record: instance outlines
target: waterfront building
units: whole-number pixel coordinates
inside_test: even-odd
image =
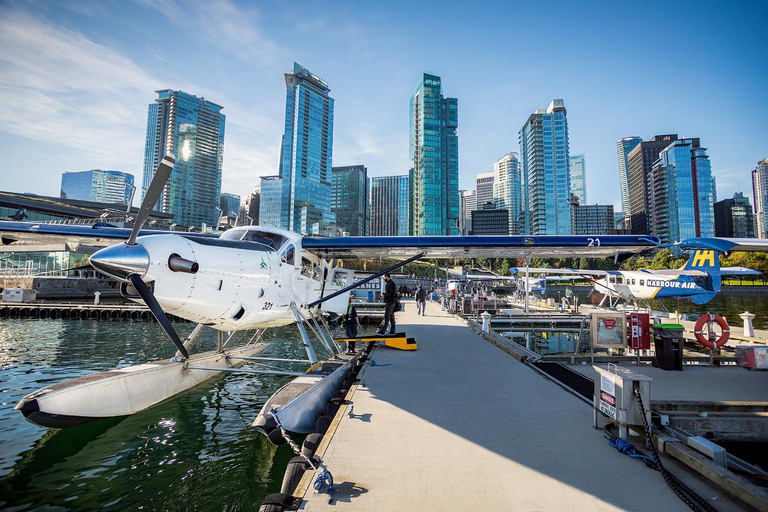
[[[371,177],[370,208],[370,236],[407,236],[409,232],[409,175],[403,175],[393,176]]]
[[[476,202],[477,208],[489,202],[493,202],[493,193],[494,171],[486,173],[481,173],[476,175],[476,186],[477,200]]]
[[[484,204],[477,210],[471,212],[472,220],[472,234],[477,235],[507,235],[509,227],[509,212],[505,209],[497,208],[493,202],[489,202]]]
[[[477,194],[476,190],[460,190],[460,235],[468,234],[472,232],[471,221],[471,212],[477,209]]]
[[[240,196],[238,195],[226,193],[221,193],[220,198],[220,202],[221,216],[231,216],[238,217],[240,210]]]
[[[263,176],[260,180],[260,196],[258,225],[268,227],[281,227],[281,212],[283,185],[283,180],[278,176]]]
[[[715,203],[714,208],[715,232],[715,237],[747,238],[751,238],[755,237],[755,230],[753,209],[748,197],[744,196],[743,192],[736,192],[732,198],[722,200]]]
[[[768,215],[765,214],[768,212],[768,156],[766,158],[758,162],[756,168],[752,172],[753,195],[755,212],[755,233],[758,238],[768,238]]]
[[[676,134],[668,134],[664,135],[656,135],[648,141],[638,143],[627,155],[628,179],[629,209],[624,208],[629,222],[629,228],[632,234],[650,234],[650,227],[648,218],[650,205],[649,206],[648,180],[653,164],[659,157],[661,151],[679,138]]]
[[[174,153],[176,160],[172,175],[158,204],[158,210],[174,214],[175,223],[185,226],[217,225],[219,220],[220,193],[222,174],[225,115],[221,113],[223,107],[185,92],[166,89],[156,91],[158,96],[154,103],[149,105],[144,160],[143,187],[145,193],[160,162],[166,153]]]
[[[259,223],[260,199],[261,183],[259,182],[254,188],[254,189],[242,202],[238,222],[239,226],[255,225]]]
[[[458,137],[456,131],[458,124],[458,100],[454,98],[446,98],[442,96],[441,77],[424,73],[410,101],[410,148],[409,155],[411,168],[410,175],[410,233],[417,236],[426,235],[454,235],[459,233],[458,156]]]
[[[582,205],[576,200],[574,195],[574,200],[572,203],[573,235],[611,235],[616,234],[614,209],[613,205]]]
[[[620,179],[622,206],[623,213],[628,216],[631,210],[629,186],[629,163],[628,158],[629,154],[636,146],[642,142],[642,138],[638,136],[623,137],[617,141],[617,150]]]
[[[714,219],[715,188],[712,176],[710,163],[705,148],[700,147],[698,139],[678,139],[661,151],[659,159],[653,164],[649,178],[649,220],[651,234],[658,236],[663,243],[667,244],[693,237],[713,237],[715,232]]]
[[[575,195],[579,198],[580,204],[587,204],[586,174],[585,169],[585,158],[584,154],[570,155],[569,162],[570,186],[572,195]]]
[[[61,182],[60,197],[67,199],[77,199],[87,201],[105,203],[116,203],[126,205],[131,202],[135,188],[133,174],[118,171],[94,169],[86,171],[74,172],[63,172]]]
[[[521,151],[523,183],[523,208],[525,216],[525,232],[535,235],[569,235],[572,229],[570,199],[569,150],[567,112],[562,99],[554,99],[546,109],[537,109],[528,119],[518,134]]]
[[[512,152],[505,155],[494,164],[493,191],[493,202],[499,210],[507,210],[509,224],[507,234],[514,235],[524,234],[524,218],[522,210],[522,183],[518,153]]]
[[[334,99],[330,97],[328,84],[305,68],[294,62],[293,72],[285,74],[286,92],[285,127],[282,139],[279,175],[283,183],[280,227],[299,233],[326,233],[335,228],[335,217],[331,210],[332,148],[333,142]]]
[[[370,183],[367,173],[367,169],[363,164],[354,166],[338,167],[332,167],[332,186],[331,209],[336,216],[336,227],[351,236],[363,236],[368,235],[369,223],[369,193]]]

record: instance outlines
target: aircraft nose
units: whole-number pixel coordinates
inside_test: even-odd
[[[145,275],[149,267],[149,255],[145,248],[138,244],[134,245],[128,245],[123,243],[108,247],[100,250],[90,256],[89,260],[91,265],[98,270],[115,278],[126,281],[129,275],[136,274],[141,278]]]

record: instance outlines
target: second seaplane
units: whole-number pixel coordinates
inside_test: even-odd
[[[540,256],[577,257],[614,257],[659,246],[658,238],[645,236],[480,236],[343,237],[325,238],[304,236],[289,231],[256,226],[236,227],[218,236],[201,234],[141,230],[161,197],[175,164],[174,155],[166,155],[153,177],[131,230],[104,226],[87,227],[25,222],[0,222],[2,244],[41,242],[64,239],[70,243],[104,247],[90,256],[90,266],[118,280],[123,297],[146,305],[177,349],[175,358],[117,369],[61,382],[25,396],[16,407],[29,421],[48,428],[63,428],[104,418],[126,416],[148,408],[181,393],[224,371],[295,376],[294,392],[289,401],[268,401],[266,407],[274,408],[286,429],[297,434],[310,432],[324,405],[348,374],[354,361],[340,353],[327,326],[326,315],[346,312],[350,291],[370,280],[420,258],[510,257],[528,259]],[[258,356],[268,345],[259,341],[265,329],[295,323],[307,354],[308,373],[296,372],[274,366],[284,360]],[[399,264],[357,282],[352,271],[334,266],[334,258],[398,258]],[[189,355],[204,328],[220,331],[217,350]],[[198,324],[183,341],[167,317],[168,313]],[[304,327],[309,327],[329,355],[327,360],[319,361]],[[236,331],[256,331],[247,343],[231,348],[229,342]],[[276,429],[263,410],[254,424],[268,435]]]

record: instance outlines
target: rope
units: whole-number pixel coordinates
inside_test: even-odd
[[[699,512],[703,510],[696,505],[697,502],[706,512],[718,512],[707,501],[669,472],[660,461],[659,456],[652,438],[652,430],[648,423],[644,406],[641,396],[638,382],[633,382],[633,390],[641,411],[642,419],[646,434],[646,443],[650,448],[657,468],[667,484],[684,503],[692,510]]]
[[[641,460],[650,468],[658,470],[655,462],[651,457],[638,453],[634,445],[619,437],[615,438],[616,439],[607,438],[610,446],[616,448],[621,453],[633,458],[637,458]]]
[[[391,364],[392,363],[384,364],[380,364],[375,362],[375,360],[371,360],[370,366],[373,367],[381,367],[390,366]]]
[[[300,448],[292,439],[282,425],[277,415],[277,412],[273,406],[268,412],[274,419],[281,434],[296,455],[304,459],[315,472],[315,478],[313,486],[317,493],[329,493],[329,499],[328,503],[331,504],[333,499],[333,478],[331,473],[320,461],[316,466],[312,460],[303,453]]]

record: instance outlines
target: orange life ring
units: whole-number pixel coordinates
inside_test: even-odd
[[[694,334],[697,340],[703,345],[711,349],[718,349],[726,344],[730,334],[729,326],[726,320],[717,314],[707,313],[709,314],[702,315],[696,323],[694,329]],[[713,343],[704,335],[702,330],[705,324],[711,321],[716,323],[722,328],[722,336]]]

